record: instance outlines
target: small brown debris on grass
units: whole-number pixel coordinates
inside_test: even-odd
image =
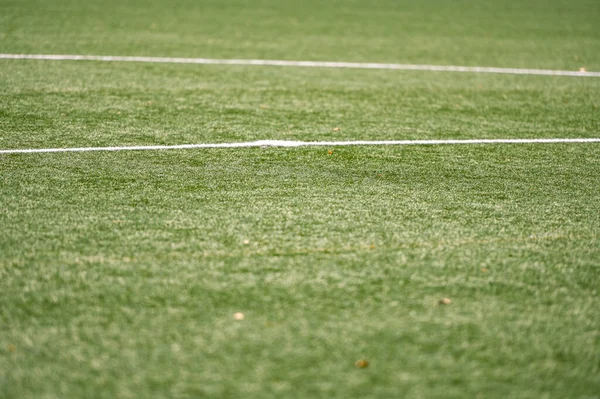
[[[358,368],[364,368],[368,367],[369,363],[367,360],[363,359],[360,359],[355,362],[355,367]]]
[[[246,317],[245,316],[244,314],[240,312],[235,312],[233,316],[234,320],[242,320]]]
[[[371,244],[369,247],[369,249],[373,250],[374,249],[376,248],[375,244]]]
[[[261,104],[259,107],[259,108],[264,109],[268,109],[269,107],[269,106],[265,104]]]
[[[335,127],[331,130],[335,131],[339,131],[342,129],[339,127]]]
[[[481,270],[481,272],[486,273],[488,272],[488,269],[484,267],[482,267]]]
[[[330,155],[333,154],[333,150],[329,150],[326,152]]]
[[[443,298],[441,299],[440,299],[438,303],[440,304],[438,305],[447,305],[451,304],[452,301],[448,298]]]
[[[12,353],[16,352],[16,348],[15,345],[11,344],[9,344],[8,347],[8,351]]]

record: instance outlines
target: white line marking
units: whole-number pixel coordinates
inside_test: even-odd
[[[600,77],[600,72],[553,70],[510,68],[468,66],[452,66],[409,64],[339,62],[303,61],[267,60],[237,59],[182,58],[160,57],[126,56],[67,55],[35,54],[0,54],[0,59],[58,60],[88,61],[123,62],[193,64],[247,65],[260,66],[314,67],[327,68],[379,69],[452,72],[490,73],[532,75],[572,76],[579,77]]]
[[[155,150],[195,149],[218,148],[237,148],[260,147],[280,147],[349,146],[392,145],[429,145],[482,144],[538,144],[561,143],[600,143],[600,138],[551,138],[547,139],[484,139],[462,140],[408,140],[354,141],[322,141],[312,142],[277,140],[261,140],[250,142],[218,143],[167,145],[133,146],[93,147],[69,148],[14,149],[0,150],[0,154],[35,153],[87,152],[100,151],[122,151]]]

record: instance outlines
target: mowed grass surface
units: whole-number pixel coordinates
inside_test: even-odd
[[[371,71],[262,67],[239,67],[76,62],[4,60],[0,72],[0,129],[1,148],[32,148],[246,141],[263,139],[309,140],[458,139],[491,138],[598,137],[600,129],[600,78],[587,78],[381,71]]]
[[[194,57],[295,59],[370,62],[391,62],[565,69],[576,70],[583,66],[591,70],[600,70],[600,3],[596,0],[506,0],[484,1],[458,0],[425,0],[417,2],[405,0],[305,0],[300,2],[271,0],[172,0],[90,0],[83,2],[76,0],[3,0],[0,4],[0,46],[3,52],[173,56]]]
[[[354,397],[461,397],[465,396],[586,397],[598,393],[598,315],[599,247],[598,146],[527,146],[379,148],[309,149],[264,149],[68,155],[2,156],[1,277],[2,357],[2,397]],[[370,361],[368,369],[355,369],[354,362],[362,357]],[[453,300],[447,307],[436,303],[442,296]],[[238,310],[247,316],[242,322],[232,319]]]
[[[0,155],[0,398],[237,397],[416,397],[596,397],[600,391],[600,240],[600,144],[445,146],[205,150],[66,154]],[[600,79],[376,71],[0,60],[0,149],[248,141],[262,139],[325,140],[479,138],[599,137]],[[576,1],[419,2],[216,2],[81,2],[55,0],[41,3],[3,1],[0,5],[0,52],[350,60],[579,69],[600,69],[596,2]],[[366,369],[353,366],[358,358],[370,361]],[[444,296],[453,301],[447,306],[437,304]],[[244,312],[245,320],[234,320],[234,312]]]

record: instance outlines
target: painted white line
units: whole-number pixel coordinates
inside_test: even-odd
[[[453,66],[410,64],[340,62],[302,61],[268,60],[236,59],[185,58],[159,57],[127,56],[66,55],[36,54],[0,54],[0,59],[58,60],[83,61],[126,62],[161,63],[188,64],[248,65],[261,66],[306,67],[331,68],[377,69],[400,70],[484,73],[532,75],[571,76],[580,77],[600,77],[600,72],[532,69],[467,66]]]
[[[0,154],[37,153],[85,152],[104,151],[124,151],[157,150],[194,149],[219,148],[275,147],[307,147],[324,146],[328,147],[337,146],[362,146],[385,145],[464,145],[469,144],[473,145],[492,144],[539,144],[562,143],[600,143],[600,138],[550,138],[548,139],[484,139],[462,140],[384,140],[362,141],[322,141],[312,142],[277,140],[261,140],[250,142],[218,143],[167,145],[133,146],[93,147],[69,148],[12,149],[0,150]]]

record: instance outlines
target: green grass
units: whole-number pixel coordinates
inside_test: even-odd
[[[91,0],[84,3],[78,0],[1,0],[0,36],[3,52],[220,57],[225,58],[257,58],[418,63],[579,69],[582,65],[591,70],[600,70],[600,31],[597,27],[600,16],[600,3],[596,0],[502,0],[486,1],[456,0],[424,0],[419,2],[404,0],[307,0],[299,2],[268,0],[176,0],[169,2],[162,0]]]
[[[262,139],[318,140],[464,138],[597,137],[600,130],[600,79],[586,78],[463,74],[445,73],[372,71],[206,66],[21,61],[4,61],[0,70],[0,109],[2,134],[0,140],[1,148],[142,144],[168,144],[239,141]]]
[[[600,145],[594,144],[221,149],[142,152],[0,155],[0,398],[244,397],[489,398],[591,398],[600,393]],[[317,140],[588,137],[600,136],[600,79],[584,78],[290,68],[0,60],[0,149],[248,141],[262,139]],[[0,1],[0,52],[182,56],[376,61],[579,69],[600,69],[597,1],[410,2],[206,2],[83,2],[53,0],[41,3]],[[370,366],[358,370],[353,362],[367,358]],[[449,306],[437,304],[444,296],[453,300]],[[244,320],[234,321],[234,312],[244,312]]]
[[[598,225],[598,146],[547,146],[336,149],[332,155],[323,150],[223,150],[153,153],[11,156],[2,160],[2,308],[4,353],[1,358],[3,396],[111,397],[140,396],[372,397],[523,396],[583,397],[598,391]],[[367,370],[354,370],[354,360],[364,357],[372,363]],[[447,308],[437,305],[437,299],[448,296],[454,301]],[[233,321],[235,311],[245,312],[246,320]]]

